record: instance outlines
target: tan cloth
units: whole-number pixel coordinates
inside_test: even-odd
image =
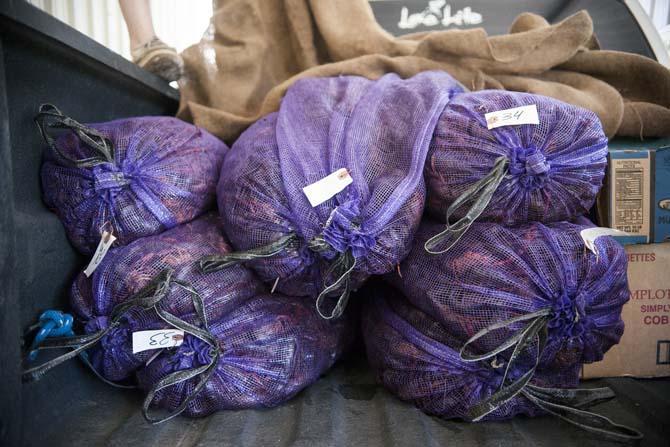
[[[178,116],[201,126],[230,143],[246,128],[262,116],[276,110],[287,88],[298,78],[350,74],[376,78],[391,71],[408,78],[421,71],[439,69],[445,70],[469,88],[475,90],[490,88],[530,92],[549,96],[593,110],[600,118],[608,136],[622,135],[643,137],[670,135],[670,71],[654,61],[639,55],[599,50],[590,16],[584,10],[552,26],[539,16],[525,12],[516,19],[508,35],[489,37],[483,29],[457,30],[423,33],[396,38],[383,30],[375,20],[367,0],[226,0],[213,16],[210,31],[201,41],[184,52],[186,72],[180,83],[181,101]]]

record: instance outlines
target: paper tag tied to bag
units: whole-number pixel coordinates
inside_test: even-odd
[[[488,113],[484,114],[488,129],[492,129],[505,126],[529,124],[539,124],[539,118],[536,105],[531,105],[508,109]]]
[[[598,253],[595,244],[596,239],[602,236],[626,236],[629,234],[623,231],[611,228],[603,227],[595,227],[582,230],[580,233],[586,247],[588,249],[592,252],[598,256]]]
[[[303,190],[313,208],[328,200],[344,189],[354,181],[346,168],[341,168],[318,181],[303,188]]]
[[[176,329],[162,329],[158,330],[150,330],[133,332],[132,337],[132,344],[133,354],[149,350],[167,348],[180,346],[184,340],[184,331]]]
[[[84,274],[88,277],[90,277],[98,266],[103,260],[114,241],[117,239],[112,233],[108,231],[104,231],[101,236],[100,241],[92,258],[86,269],[84,270]]]

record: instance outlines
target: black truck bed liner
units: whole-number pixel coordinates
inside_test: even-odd
[[[21,384],[21,335],[42,309],[67,307],[66,292],[71,281],[85,261],[69,246],[59,220],[43,206],[40,196],[39,170],[42,144],[32,120],[40,103],[52,102],[73,116],[100,121],[135,115],[175,114],[179,94],[155,76],[145,72],[86,37],[21,0],[0,1],[0,203],[0,339],[4,342],[0,354],[0,445],[75,446],[110,445],[114,446],[271,445],[319,446],[356,445],[428,445],[601,445],[601,439],[555,418],[517,419],[508,422],[472,424],[439,420],[403,403],[377,385],[359,349],[315,384],[282,407],[261,411],[224,412],[200,420],[182,418],[154,427],[144,421],[139,410],[142,397],[138,392],[116,390],[100,382],[78,362],[65,363],[37,383]],[[615,390],[619,398],[600,406],[597,410],[617,421],[645,432],[644,445],[668,445],[670,434],[670,380],[640,380],[621,378],[586,382],[585,386],[609,385]]]

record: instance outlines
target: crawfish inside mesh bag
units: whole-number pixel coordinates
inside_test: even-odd
[[[220,410],[272,407],[283,403],[316,380],[335,363],[351,340],[352,326],[346,316],[332,322],[320,318],[312,305],[302,299],[274,294],[257,296],[219,319],[208,323],[210,338],[204,340],[187,333],[181,346],[163,353],[136,374],[140,387],[150,391],[172,374],[204,368],[202,376],[190,379],[156,392],[153,402],[156,406],[174,412],[186,402],[184,414],[190,416],[204,416]],[[199,383],[205,383],[199,391]]]
[[[107,380],[118,381],[127,378],[151,357],[152,351],[133,353],[131,334],[137,331],[171,327],[152,307],[146,308],[139,303],[120,313],[117,308],[141,295],[151,295],[162,289],[166,296],[156,305],[163,311],[192,323],[195,314],[192,290],[196,291],[203,301],[205,318],[209,321],[217,320],[264,290],[263,286],[247,268],[236,266],[209,274],[203,274],[197,264],[198,258],[212,253],[232,251],[222,233],[219,217],[210,213],[189,223],[178,226],[159,235],[139,239],[125,246],[110,251],[90,278],[81,272],[72,286],[71,303],[76,319],[83,323],[87,334],[105,333],[98,344],[88,351],[93,368]]]
[[[64,115],[52,105],[43,105],[36,120],[48,145],[41,171],[43,198],[47,206],[59,216],[73,245],[83,254],[92,254],[105,230],[116,237],[116,246],[124,245],[138,238],[156,234],[182,223],[190,221],[212,208],[215,202],[215,189],[224,155],[227,151],[226,145],[204,130],[172,117],[137,117],[84,125]],[[57,128],[68,131],[55,138],[52,134]]]
[[[563,368],[570,368],[576,363],[588,363],[601,360],[608,349],[619,341],[624,329],[621,312],[630,295],[627,280],[627,259],[623,247],[611,237],[600,237],[595,240],[596,254],[587,249],[580,233],[595,226],[584,217],[574,223],[562,222],[550,224],[532,223],[516,227],[507,227],[492,223],[475,223],[456,246],[446,253],[437,255],[426,253],[423,246],[426,240],[438,231],[441,224],[426,220],[421,224],[412,250],[400,267],[400,274],[389,274],[385,278],[396,287],[416,306],[442,323],[460,340],[468,340],[495,323],[501,326],[471,341],[470,349],[481,353],[490,352],[510,341],[521,342],[517,337],[525,331],[547,331],[547,338],[542,357],[542,362],[553,365],[558,372]]]
[[[431,143],[425,170],[427,193],[426,207],[433,217],[444,220],[449,226],[440,237],[428,241],[427,250],[444,251],[457,241],[475,219],[515,225],[530,221],[552,222],[572,219],[588,212],[594,203],[605,173],[607,150],[607,140],[598,117],[592,112],[548,97],[524,93],[495,90],[486,90],[458,95],[445,109],[440,118]]]
[[[412,305],[397,291],[388,286],[378,286],[373,298],[364,304],[362,319],[364,337],[368,359],[380,382],[400,399],[412,402],[426,412],[447,418],[471,419],[470,409],[495,393],[502,383],[504,368],[493,368],[489,362],[466,362],[461,359],[459,353],[461,342],[447,332],[439,322]],[[482,420],[498,420],[520,415],[534,416],[542,413],[541,409],[521,395],[507,402],[499,408],[485,416]],[[580,369],[576,366],[564,375],[561,382],[556,382],[553,374],[536,373],[532,383],[552,387],[575,387],[578,383]],[[517,379],[520,374],[516,369],[511,376]]]
[[[523,354],[506,355],[502,353],[492,359],[467,358],[462,349],[463,343],[449,328],[414,306],[398,292],[390,287],[378,286],[372,294],[373,298],[364,304],[362,320],[364,338],[369,361],[382,385],[403,400],[411,402],[424,411],[446,419],[463,419],[468,421],[503,420],[518,415],[534,416],[551,414],[603,438],[618,440],[640,439],[642,435],[635,429],[615,423],[605,417],[591,411],[589,407],[615,397],[610,388],[576,388],[582,364],[574,364],[557,375],[551,366],[538,362],[538,352],[543,342],[541,336],[535,337]]]
[[[140,239],[110,252],[89,279],[82,273],[73,286],[71,302],[77,319],[82,325],[84,334],[72,337],[48,339],[39,348],[75,348],[69,353],[23,373],[33,379],[39,378],[49,369],[78,353],[104,381],[129,383],[137,380],[139,387],[148,391],[142,412],[150,422],[162,422],[182,413],[191,416],[203,416],[218,410],[268,407],[280,404],[314,381],[334,363],[349,343],[352,333],[350,319],[344,318],[331,322],[321,319],[304,299],[295,299],[279,295],[266,295],[265,288],[247,268],[239,265],[208,274],[202,272],[196,261],[206,254],[223,253],[231,250],[223,237],[218,215],[209,214],[158,235]],[[155,331],[145,346],[136,352],[135,334],[151,330]],[[150,406],[161,407],[169,414],[150,415]],[[176,336],[181,342],[166,348],[151,348],[169,343]],[[169,341],[163,334],[166,330],[182,332],[171,332]]]
[[[350,290],[355,289],[371,274],[379,274],[391,271],[407,252],[424,207],[425,189],[422,173],[430,140],[438,118],[447,103],[462,87],[445,72],[426,72],[405,80],[392,73],[375,81],[356,76],[304,79],[296,82],[288,91],[278,112],[262,119],[246,131],[233,146],[225,161],[217,191],[219,208],[224,220],[226,233],[239,253],[202,261],[206,271],[221,268],[234,262],[247,261],[264,281],[275,284],[277,290],[290,295],[317,297],[317,309],[324,318],[337,317],[343,310]]]

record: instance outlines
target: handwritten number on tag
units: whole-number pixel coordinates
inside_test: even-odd
[[[517,119],[517,120],[523,115],[524,111],[522,110],[518,110],[514,112],[505,112],[502,116],[502,121],[508,121],[513,119]]]
[[[151,330],[135,332],[133,334],[133,353],[143,352],[142,351],[180,346],[184,340],[184,332],[176,329],[165,329],[163,330]]]
[[[172,339],[172,338],[169,333],[161,332],[150,337],[150,340],[149,345],[152,346],[164,346],[168,344]]]
[[[539,124],[539,118],[536,105],[528,105],[509,109],[485,113],[484,115],[488,129],[493,129],[497,127],[530,124]]]

